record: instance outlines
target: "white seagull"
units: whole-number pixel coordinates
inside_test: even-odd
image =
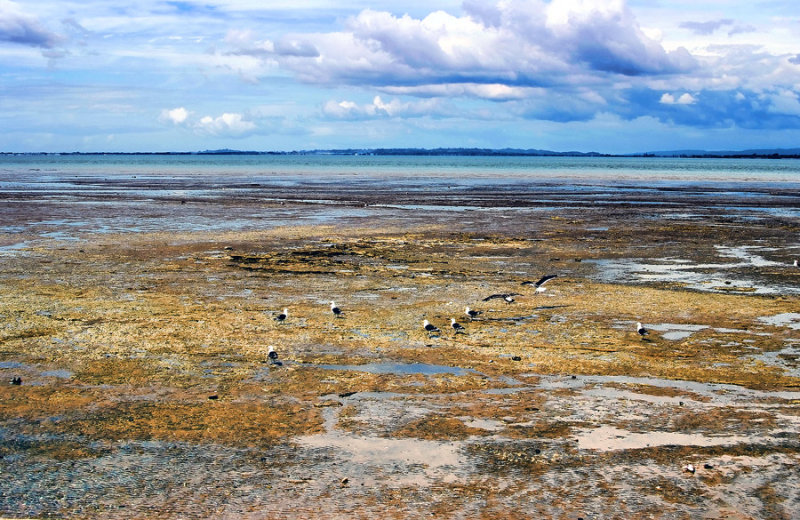
[[[456,322],[455,318],[451,318],[451,326],[456,334],[460,332],[464,333],[465,329],[462,325]]]
[[[468,305],[465,309],[465,314],[471,319],[473,319],[482,313],[482,311],[472,310]]]
[[[288,316],[288,308],[284,308],[282,313],[278,314],[278,316],[276,316],[275,320],[279,322],[282,322],[286,320]]]
[[[440,332],[440,329],[433,325],[426,319],[424,320],[423,321],[423,326],[426,331],[430,333],[439,332]]]
[[[340,308],[336,305],[334,301],[330,301],[330,308],[335,317],[340,317],[342,316],[342,312]]]
[[[535,288],[535,293],[542,293],[547,290],[544,284],[550,280],[559,276],[554,274],[552,275],[546,275],[542,277],[538,281],[532,282],[534,281],[525,281],[520,284],[522,285],[533,285]]]
[[[523,285],[533,285],[537,288],[543,285],[550,280],[557,277],[559,275],[545,275],[535,282],[531,281],[525,281],[520,284]]]
[[[800,267],[800,263],[796,258],[793,263],[793,266],[797,268],[798,267]]]
[[[642,337],[650,333],[649,332],[640,322],[637,322],[637,333]]]

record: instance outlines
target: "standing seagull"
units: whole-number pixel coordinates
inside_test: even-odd
[[[337,318],[342,316],[342,312],[340,308],[336,305],[334,301],[330,301],[330,307],[331,311],[334,315]]]
[[[460,324],[456,322],[455,318],[451,318],[451,326],[456,334],[461,333],[465,333],[465,328]]]
[[[282,313],[278,314],[275,318],[275,320],[281,323],[285,321],[288,317],[288,308],[284,308]]]
[[[470,319],[471,320],[475,318],[482,313],[482,311],[472,310],[468,305],[465,309],[465,313]]]
[[[433,325],[426,319],[424,320],[423,321],[423,326],[426,331],[430,333],[436,333],[440,332],[440,329]]]
[[[283,364],[278,360],[278,355],[273,346],[270,345],[268,349],[268,355],[269,363],[279,365]]]
[[[646,329],[644,327],[640,322],[637,322],[637,333],[642,337],[649,334],[649,331]]]
[[[800,267],[800,264],[798,260],[796,258],[793,263],[793,266],[797,268],[798,267]]]

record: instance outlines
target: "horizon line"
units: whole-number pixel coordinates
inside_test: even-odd
[[[1,156],[40,156],[55,155],[59,156],[78,155],[338,155],[349,156],[353,155],[372,156],[500,156],[558,157],[628,157],[645,158],[649,157],[722,158],[800,158],[800,148],[749,149],[743,150],[672,150],[624,153],[613,153],[570,151],[563,152],[540,149],[456,147],[421,148],[409,147],[376,147],[374,148],[339,148],[284,151],[274,150],[245,150],[227,149],[184,151],[136,151],[132,152],[116,151],[24,152],[0,151]]]

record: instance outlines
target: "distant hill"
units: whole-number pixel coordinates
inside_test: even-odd
[[[346,149],[327,149],[288,151],[252,151],[225,149],[188,152],[75,152],[49,153],[26,153],[0,152],[0,155],[334,155],[351,156],[355,155],[392,156],[498,156],[561,157],[655,157],[718,158],[795,158],[800,159],[800,148],[778,149],[756,149],[732,151],[679,150],[623,154],[604,154],[596,152],[587,152],[571,151],[561,152],[538,149],[528,149],[506,148],[499,149],[479,148],[437,148],[433,149],[413,148],[350,148]]]
[[[643,154],[633,154],[639,156],[670,157],[683,157],[700,158],[704,157],[713,158],[742,158],[763,157],[800,158],[800,148],[791,148],[789,149],[752,149],[736,151],[681,150],[650,152]]]

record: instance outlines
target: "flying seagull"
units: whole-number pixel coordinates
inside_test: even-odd
[[[532,280],[522,282],[521,285],[534,285],[537,289],[543,285],[548,281],[552,279],[557,277],[559,275],[552,274],[554,275],[546,275],[542,277],[537,281],[530,281]]]
[[[515,301],[513,297],[518,295],[521,293],[501,293],[497,294],[493,294],[483,299],[483,301],[488,301],[494,299],[501,298],[507,303],[512,303]]]
[[[649,334],[649,331],[646,329],[644,327],[640,322],[637,322],[637,333],[642,337]]]
[[[465,313],[471,320],[473,319],[482,313],[482,311],[472,310],[468,305],[465,309]]]
[[[287,319],[288,315],[288,308],[284,308],[282,313],[278,314],[275,318],[275,320],[279,322],[283,322]]]
[[[463,333],[465,332],[465,328],[460,324],[456,322],[455,318],[451,318],[451,326],[456,334],[459,333]]]
[[[282,364],[278,359],[278,355],[273,346],[270,345],[268,349],[268,357],[270,364],[282,365]]]
[[[433,325],[426,319],[423,322],[423,326],[426,331],[430,333],[440,332],[440,329]]]
[[[542,293],[547,290],[543,285],[550,280],[559,276],[554,274],[552,275],[546,275],[542,277],[537,281],[525,281],[520,284],[523,285],[534,285],[536,293]]]
[[[334,301],[330,301],[330,308],[335,317],[340,317],[342,316],[342,312],[340,308],[336,305]]]

